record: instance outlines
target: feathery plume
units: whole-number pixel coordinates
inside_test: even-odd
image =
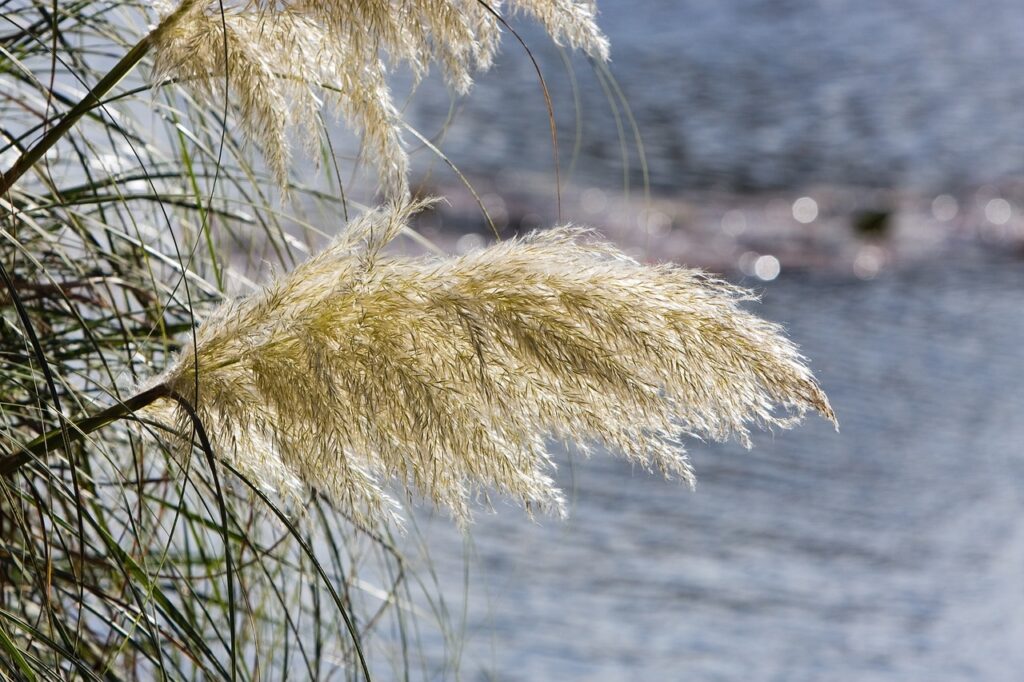
[[[288,141],[288,128],[299,127],[312,153],[319,139],[318,116],[325,97],[362,133],[370,159],[377,168],[385,194],[398,197],[406,192],[407,159],[399,135],[399,114],[393,105],[382,69],[373,69],[362,63],[362,56],[331,40],[311,19],[283,10],[272,15],[247,13],[215,15],[197,9],[169,30],[160,33],[156,51],[155,78],[179,78],[206,101],[223,102],[226,88],[238,110],[244,133],[261,147],[277,182],[286,186],[291,153]]]
[[[288,131],[292,126],[303,129],[305,140],[314,150],[319,139],[318,115],[325,100],[332,103],[363,136],[387,197],[402,197],[407,191],[407,160],[400,136],[401,123],[387,84],[385,58],[393,64],[406,64],[421,78],[433,62],[440,65],[450,86],[461,94],[470,89],[473,71],[490,67],[500,39],[500,1],[468,0],[281,0],[227,5],[200,0],[184,0],[190,6],[159,3],[158,10],[175,20],[152,34],[155,62],[154,79],[175,78],[211,104],[222,103],[229,94],[246,135],[260,146],[279,185],[286,186],[290,155]],[[595,5],[589,0],[513,0],[512,9],[537,19],[557,42],[581,49],[597,59],[608,59],[608,42],[597,26]]]
[[[584,447],[601,445],[648,469],[693,482],[679,437],[689,435],[723,439],[734,436],[749,446],[749,426],[792,426],[809,408],[834,421],[829,403],[798,352],[779,327],[740,308],[752,295],[697,271],[669,265],[643,266],[585,230],[565,227],[506,241],[464,256],[441,259],[384,256],[379,249],[404,228],[416,205],[400,205],[365,213],[321,253],[258,293],[223,306],[199,330],[195,349],[188,349],[159,380],[195,406],[219,454],[261,486],[295,498],[308,485],[324,492],[362,522],[371,523],[393,515],[396,507],[385,491],[392,481],[407,491],[419,490],[463,523],[471,517],[471,500],[491,488],[519,499],[528,507],[562,512],[563,499],[549,475],[552,465],[545,438],[572,440]]]

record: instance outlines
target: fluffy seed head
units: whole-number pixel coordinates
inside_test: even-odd
[[[326,493],[357,518],[369,523],[393,514],[394,504],[385,491],[394,482],[401,491],[419,491],[463,521],[470,519],[471,499],[492,489],[520,499],[527,507],[563,511],[563,499],[550,478],[549,437],[605,447],[647,468],[693,481],[679,439],[683,435],[747,441],[750,425],[791,427],[809,408],[834,421],[829,403],[799,354],[777,326],[742,309],[751,294],[696,271],[669,265],[643,266],[584,230],[566,227],[514,239],[463,256],[443,259],[384,256],[379,249],[405,227],[412,205],[369,211],[318,255],[258,293],[224,306],[198,330],[198,340],[161,379],[197,407],[219,454],[260,485],[294,497],[309,485]]]
[[[160,4],[165,21],[152,35],[156,79],[175,78],[212,106],[222,106],[226,95],[236,109],[244,132],[260,146],[280,186],[286,186],[290,155],[288,131],[297,126],[313,149],[319,141],[319,115],[323,99],[333,104],[363,136],[386,195],[398,198],[406,193],[408,162],[399,135],[401,124],[386,81],[386,62],[408,65],[421,77],[433,62],[440,65],[450,86],[462,94],[470,88],[474,70],[489,68],[497,49],[501,29],[500,2],[476,0],[280,0],[273,2],[211,3],[207,0],[184,0],[181,5]],[[599,60],[608,58],[608,42],[595,23],[596,10],[591,0],[513,0],[511,7],[538,20],[556,40],[584,50]]]

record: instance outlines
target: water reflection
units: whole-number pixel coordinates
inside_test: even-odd
[[[711,188],[732,191],[774,191],[822,183],[879,187],[903,186],[938,194],[1024,174],[1024,126],[1020,126],[1020,105],[1024,98],[1024,48],[1024,14],[1018,0],[987,0],[977,3],[925,0],[832,0],[816,2],[659,0],[633,2],[606,0],[598,6],[613,47],[611,69],[636,120],[645,147],[641,155],[622,102],[585,60],[572,55],[576,90],[557,51],[533,25],[516,23],[542,68],[553,96],[565,176],[580,183],[616,189],[626,180],[635,188],[643,183],[642,160],[657,191],[668,193]],[[509,170],[553,171],[547,111],[532,66],[521,50],[509,41],[493,71],[478,80],[471,97],[458,102],[458,118],[444,138],[443,148],[469,177],[495,176]],[[413,123],[428,134],[439,129],[449,116],[451,101],[443,86],[419,89],[408,112]]]
[[[693,493],[604,456],[564,463],[560,477],[574,499],[571,521],[529,523],[520,512],[502,507],[496,516],[484,515],[474,529],[463,677],[472,680],[872,680],[1017,681],[1024,666],[1024,493],[1024,420],[1024,364],[1017,361],[1024,325],[1024,271],[1017,264],[968,253],[949,263],[881,276],[867,284],[833,276],[783,275],[765,287],[764,313],[785,323],[810,356],[841,418],[842,434],[814,420],[801,429],[756,437],[756,450],[689,443],[700,482]],[[427,533],[452,613],[462,609],[462,539],[441,519]],[[441,645],[427,649],[440,657]]]
[[[838,411],[844,430],[837,437],[822,423],[758,439],[755,452],[691,443],[701,483],[693,495],[606,458],[566,463],[561,477],[575,500],[572,522],[532,524],[512,510],[482,520],[475,528],[463,678],[514,680],[1013,680],[1024,670],[1024,454],[1024,365],[1022,361],[1024,271],[1013,254],[1024,252],[1024,133],[1019,114],[1024,97],[1024,65],[1024,13],[1018,0],[973,3],[877,0],[779,1],[774,0],[604,2],[600,4],[613,46],[613,66],[646,144],[637,144],[621,101],[582,61],[575,62],[579,98],[554,49],[527,26],[523,30],[554,91],[564,186],[556,204],[547,114],[529,61],[508,44],[493,74],[481,79],[444,139],[444,149],[485,196],[499,196],[508,234],[567,219],[589,223],[639,258],[675,260],[719,271],[764,293],[762,312],[786,325],[811,359]],[[453,184],[434,237],[470,249],[484,239],[476,204]],[[443,521],[428,531],[443,590],[456,603],[463,589],[462,539]],[[427,85],[414,98],[409,117],[428,132],[446,119],[451,105],[444,90]],[[445,647],[427,637],[426,652],[438,662]],[[650,201],[641,190],[646,175],[654,190]]]

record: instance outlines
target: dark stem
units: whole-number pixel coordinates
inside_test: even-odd
[[[207,459],[213,480],[221,518],[222,538],[224,545],[229,611],[229,623],[231,670],[231,681],[237,680],[238,657],[236,653],[236,618],[233,558],[230,547],[231,538],[228,528],[228,510],[217,470],[215,455],[205,428],[196,410],[186,398],[176,391],[168,390],[167,396],[178,403],[179,407],[186,412],[200,441],[200,445]]]
[[[0,196],[6,195],[23,174],[32,168],[82,117],[101,103],[102,98],[128,74],[142,59],[151,47],[151,34],[147,34],[90,90],[88,94],[66,113],[54,127],[50,128],[42,138],[31,147],[22,153],[10,169],[3,173],[0,183]]]
[[[159,384],[107,408],[93,415],[74,422],[67,423],[64,428],[57,428],[41,435],[20,447],[17,451],[0,458],[0,476],[10,477],[22,466],[62,446],[80,441],[87,435],[116,421],[132,415],[138,410],[162,398],[171,397],[171,390],[165,385]]]
[[[29,170],[87,113],[102,104],[102,98],[135,68],[150,50],[155,40],[164,32],[172,26],[194,6],[196,0],[184,0],[178,8],[164,19],[155,29],[139,40],[89,92],[89,93],[66,113],[54,127],[49,129],[40,140],[23,152],[11,167],[0,178],[0,197],[6,196],[17,181]]]

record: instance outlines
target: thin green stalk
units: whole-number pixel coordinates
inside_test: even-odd
[[[89,92],[86,96],[68,111],[54,127],[49,129],[41,139],[22,153],[12,166],[0,178],[0,196],[5,196],[19,179],[29,170],[61,139],[68,133],[83,116],[93,109],[102,104],[102,98],[132,71],[142,60],[151,48],[156,38],[174,24],[195,4],[195,0],[185,0],[176,10],[165,18],[155,29],[139,40]]]
[[[66,433],[67,439],[66,444],[80,441],[87,435],[114,422],[129,416],[138,410],[162,398],[172,397],[167,385],[159,384],[81,420],[68,423],[65,428],[57,428],[43,434],[22,446],[16,451],[0,459],[0,476],[9,477],[29,461],[65,444],[64,437]]]

